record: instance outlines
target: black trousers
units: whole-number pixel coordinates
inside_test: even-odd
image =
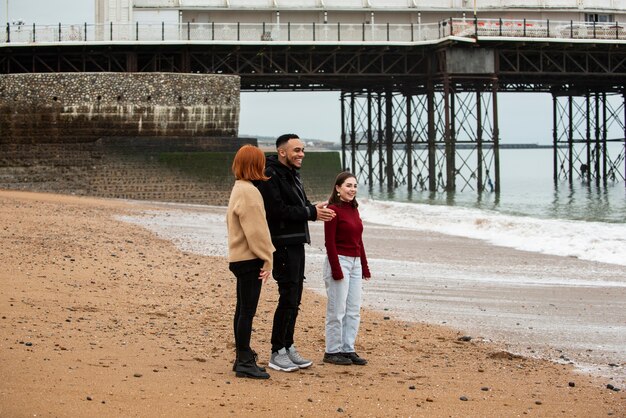
[[[250,350],[250,344],[253,319],[256,313],[257,308],[262,286],[262,280],[259,279],[260,270],[263,264],[263,260],[257,259],[229,263],[229,269],[233,272],[237,279],[237,299],[234,320],[234,331],[236,350]]]
[[[273,256],[274,267],[273,272],[273,276],[277,283],[279,291],[279,301],[274,315],[271,341],[272,347],[272,351],[275,352],[283,348],[289,348],[294,342],[294,332],[303,290],[305,259],[304,244],[298,244],[296,245],[282,246],[277,248]]]

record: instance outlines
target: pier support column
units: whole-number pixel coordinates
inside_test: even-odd
[[[346,116],[346,93],[342,92],[340,97],[341,107],[341,122],[342,120],[341,127],[341,158],[342,170],[347,166],[346,157],[347,159],[346,152],[348,140],[347,142]]]
[[[481,92],[477,90],[476,95],[476,104],[477,102],[476,111],[477,118],[476,121],[476,137],[477,159],[476,188],[480,194],[484,189],[483,184],[483,147],[482,140],[483,142],[482,111],[482,107]]]
[[[406,129],[405,133],[406,137],[405,139],[406,143],[406,151],[407,159],[406,157],[407,167],[407,187],[409,191],[413,191],[413,163],[414,159],[412,158],[413,154],[413,146],[412,115],[412,103],[411,96],[407,94],[404,98],[406,106]]]
[[[393,151],[394,141],[393,118],[393,103],[391,91],[385,91],[385,137],[386,159],[386,169],[385,171],[388,191],[392,191],[395,187],[394,176],[394,155]]]
[[[499,132],[498,109],[498,103],[497,99],[498,85],[495,81],[492,86],[493,96],[492,100],[493,106],[493,113],[492,117],[493,129],[492,137],[493,145],[494,171],[495,184],[494,187],[494,192],[500,193],[501,189],[500,165],[499,152]]]
[[[437,166],[436,153],[437,151],[435,142],[436,138],[435,111],[436,113],[435,102],[435,96],[434,85],[430,79],[427,88],[427,129],[428,151],[428,157],[429,191],[433,192],[437,191]]]
[[[451,119],[455,116],[454,101],[454,96],[451,91],[449,78],[445,76],[443,83],[443,102],[444,108],[443,112],[444,116],[444,138],[446,162],[446,182],[445,191],[453,191],[456,189],[455,184],[456,171],[455,164],[455,151],[453,122]]]
[[[373,154],[375,150],[374,145],[374,135],[372,113],[373,100],[372,99],[372,92],[367,92],[367,159],[368,163],[367,167],[370,168],[367,170],[368,184],[370,188],[373,183],[373,179],[374,163]]]
[[[356,165],[357,143],[357,138],[356,119],[355,112],[351,112],[350,117],[350,132],[351,154],[352,155],[351,162],[350,170],[353,174],[356,170]],[[353,92],[350,97],[351,108],[354,108],[355,104],[355,96]]]
[[[578,179],[588,184],[594,183],[598,187],[625,180],[626,176],[626,162],[622,170],[622,163],[625,159],[626,145],[620,150],[615,147],[608,147],[611,142],[622,143],[624,138],[609,138],[609,127],[613,125],[624,127],[626,118],[624,109],[624,98],[623,93],[618,101],[609,99],[618,95],[605,92],[594,92],[588,91],[581,94],[577,92],[562,91],[553,93],[553,168],[555,185],[564,180],[571,185]]]
[[[466,91],[456,92],[451,88],[446,92],[432,82],[412,92],[374,91],[351,92],[342,94],[342,139],[342,151],[345,161],[363,182],[393,191],[406,185],[407,191],[447,192],[452,191],[498,191],[500,182],[499,171],[497,105],[497,85],[482,83]]]

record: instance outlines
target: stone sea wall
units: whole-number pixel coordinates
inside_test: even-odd
[[[234,182],[230,167],[235,151],[245,143],[256,144],[256,139],[238,138],[239,98],[239,78],[235,76],[156,73],[145,74],[139,73],[74,73],[70,74],[22,74],[0,75],[0,188],[117,198],[219,205],[226,205]],[[307,153],[308,166],[302,172],[311,201],[325,198],[340,167],[337,153]]]
[[[113,198],[220,205],[227,204],[233,180],[228,162],[238,147],[245,143],[255,143],[254,139],[226,138],[202,138],[183,140],[168,138],[151,139],[137,138],[104,138],[87,143],[11,144],[0,144],[0,188]],[[166,157],[170,155],[199,156],[209,154],[216,156],[209,162],[213,169],[212,176],[202,178],[189,172],[184,165],[169,164]]]
[[[0,75],[0,143],[67,143],[90,142],[102,137],[236,137],[238,130],[240,81],[238,76],[222,75],[154,73],[37,73]]]
[[[239,111],[240,77],[227,75],[156,73],[42,73],[0,75],[0,188],[27,190],[119,198],[218,204],[227,203],[231,183],[224,181],[228,171],[218,178],[199,179],[186,173],[182,168],[165,164],[160,157],[165,153],[233,153],[241,144],[256,141],[237,138]]]
[[[0,189],[22,190],[114,198],[218,205],[227,205],[234,179],[230,169],[236,149],[245,143],[256,143],[252,138],[221,138],[181,141],[154,141],[147,146],[134,138],[116,138],[112,140],[103,139],[90,143],[62,144],[0,144]],[[328,198],[336,175],[341,170],[340,158],[338,152],[307,152],[302,171],[306,192],[311,201],[320,201]]]

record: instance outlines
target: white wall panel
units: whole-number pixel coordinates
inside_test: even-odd
[[[177,0],[134,0],[134,6],[137,7],[179,7],[181,1]]]
[[[407,0],[370,0],[369,2],[372,7],[381,8],[409,8],[413,7],[413,1]]]
[[[362,8],[367,2],[363,0],[324,0],[325,5],[327,9],[342,7],[351,8]],[[281,0],[276,0],[279,1]]]
[[[200,7],[226,7],[228,1],[224,0],[179,0],[181,7],[191,7],[195,8]]]
[[[322,8],[320,0],[276,0],[277,4],[281,7],[294,8]]]
[[[254,8],[259,7],[273,7],[274,5],[272,0],[229,0],[230,6],[234,8],[239,7],[250,7]]]
[[[165,7],[182,8],[188,7],[199,8],[205,7],[212,8],[218,7],[245,8],[324,8],[328,9],[339,8],[362,8],[370,6],[374,8],[386,9],[403,8],[415,8],[424,10],[433,9],[439,10],[444,9],[473,8],[474,0],[134,0],[135,7],[140,8]],[[518,8],[577,8],[581,6],[585,8],[622,10],[626,11],[626,0],[475,0],[477,8],[483,8],[487,9],[513,7]],[[108,4],[113,2],[130,0],[108,0]]]
[[[95,17],[97,23],[103,23],[112,21],[115,22],[129,22],[132,16],[132,5],[131,0],[97,0],[95,3]]]
[[[173,23],[175,24],[179,22],[179,16],[177,10],[134,10],[134,21],[142,23],[159,23],[163,22],[168,23]]]

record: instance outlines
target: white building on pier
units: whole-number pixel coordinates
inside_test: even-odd
[[[439,22],[448,18],[471,19],[476,15],[482,19],[517,19],[586,22],[626,22],[626,0],[96,0],[96,23],[163,23],[170,24],[203,23],[301,23],[331,24],[335,23],[358,24],[414,24]]]

